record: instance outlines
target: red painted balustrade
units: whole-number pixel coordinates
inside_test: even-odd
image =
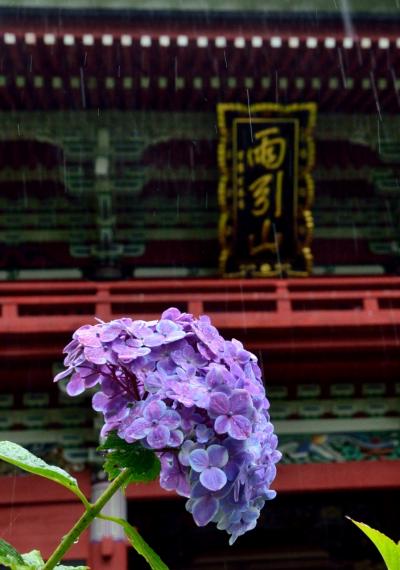
[[[174,306],[197,315],[207,313],[225,336],[238,336],[249,348],[268,352],[268,381],[285,378],[291,381],[364,380],[397,381],[400,365],[400,336],[397,331],[400,324],[400,277],[380,277],[376,278],[320,278],[281,280],[141,280],[118,282],[20,282],[0,284],[0,355],[6,372],[4,379],[15,370],[15,382],[22,382],[22,372],[27,365],[32,373],[33,356],[37,362],[53,362],[60,358],[60,349],[76,327],[94,321],[94,316],[106,320],[125,315],[146,319],[157,318],[166,307]],[[47,554],[54,548],[53,537],[63,534],[67,528],[79,515],[80,505],[62,489],[33,477],[2,477],[0,488],[0,534],[18,546],[27,548],[27,526],[22,522],[24,518],[34,524],[37,532],[31,540]],[[279,466],[276,487],[279,492],[302,492],[361,489],[399,488],[399,461],[373,461]],[[97,568],[111,568],[114,558],[92,548],[87,537],[83,537],[70,556],[96,559]],[[127,495],[130,500],[167,499],[172,495],[161,490],[156,482],[148,485],[129,486]],[[54,522],[52,536],[48,536],[47,519],[50,514]],[[89,475],[83,474],[82,480],[86,493],[90,491]],[[98,564],[96,555],[104,562]],[[43,374],[51,374],[43,368]]]
[[[226,335],[238,335],[255,349],[269,349],[285,351],[289,348],[330,350],[334,348],[361,349],[383,347],[387,349],[399,347],[400,342],[397,328],[400,323],[400,277],[355,278],[320,278],[281,280],[258,279],[240,280],[207,279],[203,280],[137,280],[117,282],[21,282],[0,284],[0,336],[10,340],[16,335],[36,335],[67,334],[83,324],[94,322],[94,317],[106,320],[126,315],[144,319],[155,319],[167,307],[174,306],[197,315],[208,314],[216,326]],[[3,342],[1,350],[8,350]]]

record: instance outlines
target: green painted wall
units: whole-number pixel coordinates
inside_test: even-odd
[[[7,264],[0,265],[0,279],[13,279],[25,270],[30,258],[20,259],[22,251],[34,252],[37,258],[46,256],[46,271],[61,267],[58,246],[71,255],[70,269],[74,270],[88,263],[99,264],[108,259],[116,266],[129,264],[147,268],[149,263],[143,257],[149,249],[159,242],[170,244],[180,253],[185,249],[184,242],[191,242],[197,253],[206,251],[208,240],[217,243],[218,216],[217,189],[218,173],[215,164],[196,163],[195,154],[191,165],[187,159],[173,166],[166,157],[162,163],[141,161],[147,147],[173,139],[187,141],[216,141],[215,113],[122,112],[118,111],[90,112],[22,112],[0,112],[0,141],[28,140],[51,144],[62,149],[62,158],[51,166],[22,164],[17,170],[11,166],[0,169],[0,185],[6,194],[0,193],[0,243],[9,250]],[[315,243],[329,240],[337,250],[344,239],[368,247],[371,260],[384,255],[400,260],[400,215],[398,178],[400,115],[388,115],[380,127],[378,140],[376,115],[319,114],[315,138],[324,141],[349,141],[355,145],[364,145],[381,158],[383,164],[373,167],[334,163],[328,169],[318,162],[314,174],[317,187],[314,209]],[[182,263],[184,270],[194,275],[215,274],[217,270],[209,249],[206,258]],[[333,187],[347,182],[346,193],[337,197]],[[352,192],[353,181],[356,188],[360,188],[360,180],[364,180],[365,196]],[[46,199],[36,192],[40,183],[47,191]],[[320,265],[330,263],[325,253],[319,260]],[[358,255],[356,246],[349,254],[355,260]],[[18,264],[12,256],[19,251]]]
[[[89,9],[108,9],[113,10],[128,9],[151,10],[172,10],[185,11],[196,10],[229,12],[230,11],[261,11],[284,12],[297,13],[308,12],[337,14],[341,14],[341,7],[347,5],[352,13],[386,13],[396,15],[400,15],[400,0],[258,0],[119,0],[69,0],[67,4],[60,0],[0,0],[0,7],[19,7]]]

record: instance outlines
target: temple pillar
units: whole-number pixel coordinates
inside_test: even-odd
[[[89,567],[95,570],[127,570],[128,566],[127,551],[127,542],[124,531],[122,527],[110,521],[102,520],[97,518],[92,523],[90,529]],[[102,511],[104,515],[116,517],[126,520],[127,512],[127,503],[125,495],[119,490],[105,506]],[[92,501],[95,502],[108,486],[108,482],[96,482],[92,488]]]

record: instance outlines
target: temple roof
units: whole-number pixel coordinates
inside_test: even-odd
[[[238,101],[254,103],[258,101],[293,102],[301,100],[316,101],[321,112],[398,112],[400,104],[400,35],[394,22],[369,23],[360,20],[353,35],[346,34],[341,20],[326,20],[312,25],[310,21],[290,20],[285,23],[272,19],[265,21],[254,19],[233,22],[206,20],[141,18],[122,21],[118,19],[35,18],[6,16],[0,21],[0,46],[2,50],[2,68],[0,74],[0,104],[3,110],[17,109],[38,110],[81,109],[204,110],[214,110],[218,101]]]

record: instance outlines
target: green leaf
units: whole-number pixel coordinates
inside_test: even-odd
[[[122,469],[128,468],[131,474],[125,486],[131,483],[147,482],[155,479],[159,476],[160,470],[160,463],[154,452],[145,448],[139,443],[135,443],[129,444],[120,438],[115,432],[111,432],[104,443],[97,450],[107,453],[103,468],[107,473],[110,481],[114,479],[120,474]]]
[[[23,560],[24,564],[23,569],[35,570],[39,570],[44,567],[44,562],[40,552],[38,550],[34,550],[30,552],[22,555]]]
[[[168,568],[161,559],[155,552],[146,542],[141,536],[136,529],[123,519],[102,515],[98,517],[100,518],[111,521],[122,526],[128,539],[131,544],[140,555],[144,557],[152,570],[169,570]]]
[[[0,564],[14,570],[25,567],[24,560],[20,553],[11,545],[7,542],[0,538]]]
[[[89,566],[66,566],[63,564],[58,564],[55,568],[55,570],[89,570]]]
[[[6,441],[0,441],[0,459],[16,466],[28,472],[44,477],[62,485],[79,497],[86,507],[90,506],[87,499],[79,488],[76,479],[64,470],[55,466],[51,466],[22,447],[12,442]]]
[[[374,544],[379,551],[388,569],[389,570],[400,570],[400,544],[397,544],[391,539],[382,533],[363,523],[355,521],[349,517],[346,517],[350,520],[363,531]]]
[[[57,565],[55,568],[55,570],[89,570],[89,567],[85,566],[73,566]]]
[[[39,570],[43,568],[45,564],[38,550],[34,550],[28,553],[22,555],[15,550],[15,548],[5,541],[0,538],[0,564],[9,568],[12,570]]]

